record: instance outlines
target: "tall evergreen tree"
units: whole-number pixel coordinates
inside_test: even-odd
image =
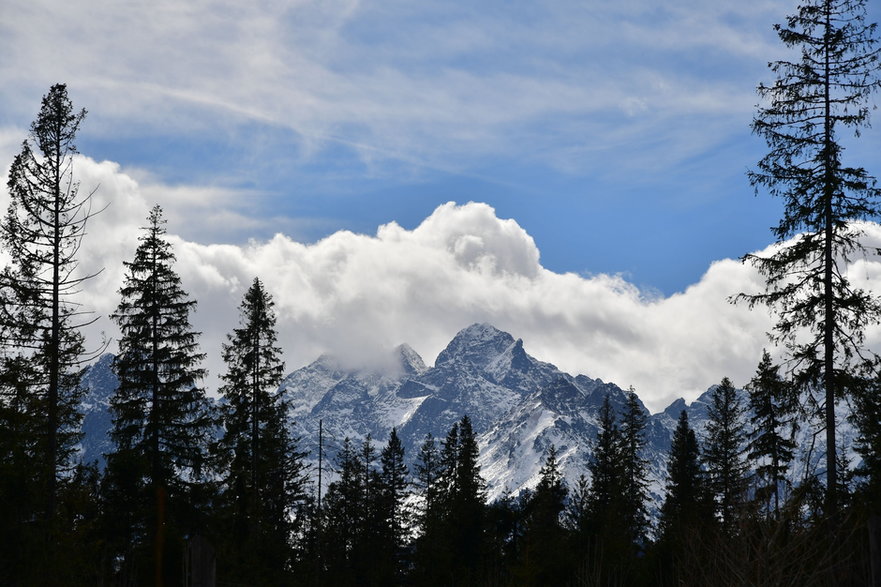
[[[120,527],[121,555],[133,547],[141,547],[154,581],[160,584],[179,571],[180,563],[171,559],[183,550],[176,543],[187,533],[199,530],[201,522],[196,501],[203,500],[206,454],[214,426],[213,417],[203,389],[197,386],[205,371],[200,366],[203,357],[198,348],[198,333],[192,330],[188,317],[196,305],[181,287],[179,275],[173,269],[174,255],[165,236],[164,221],[159,205],[151,210],[132,262],[125,262],[126,272],[120,303],[113,317],[120,329],[119,353],[113,365],[120,384],[111,401],[113,450],[107,457],[108,502],[114,506],[106,512]]]
[[[746,434],[744,428],[744,408],[731,381],[726,377],[712,390],[707,413],[708,419],[706,430],[705,447],[703,457],[708,475],[708,488],[714,499],[716,513],[721,523],[723,531],[729,534],[733,533],[738,511],[744,500],[746,485],[746,464],[744,458]]]
[[[4,396],[0,401],[6,409],[29,410],[19,415],[30,420],[29,428],[36,428],[36,440],[24,444],[31,449],[29,467],[39,466],[37,489],[41,500],[39,516],[54,526],[59,480],[72,470],[71,456],[80,432],[80,370],[85,358],[81,329],[93,321],[76,300],[84,281],[95,276],[79,271],[77,255],[80,249],[88,220],[92,217],[91,193],[82,195],[74,175],[75,139],[87,111],[74,109],[65,84],[55,84],[42,99],[41,108],[9,170],[8,183],[10,201],[6,216],[0,227],[0,239],[12,263],[0,276],[3,298],[4,362],[2,375]],[[27,401],[9,397],[26,392]]]
[[[703,564],[701,557],[706,550],[703,541],[715,535],[707,531],[715,528],[713,501],[706,488],[706,478],[700,463],[700,449],[695,433],[690,427],[687,412],[682,409],[672,440],[667,467],[668,473],[664,500],[660,512],[658,540],[654,550],[658,565],[659,576],[667,584],[686,584],[690,578],[696,575],[689,570]]]
[[[705,477],[700,464],[700,449],[695,433],[690,427],[687,412],[682,409],[672,440],[669,458],[665,498],[662,506],[659,527],[661,540],[668,543],[688,539],[701,525],[704,512],[712,516],[712,508],[707,506],[707,499],[705,485]]]
[[[330,484],[324,497],[321,514],[323,518],[321,537],[319,548],[324,565],[322,584],[354,585],[356,578],[354,566],[354,557],[362,539],[366,513],[366,505],[364,481],[364,469],[357,451],[351,440],[347,436],[336,458],[338,479]]]
[[[403,547],[405,538],[410,526],[409,518],[405,502],[409,492],[408,469],[404,461],[405,451],[402,443],[397,434],[396,428],[392,428],[388,442],[381,452],[380,457],[381,468],[382,514],[385,520],[385,526],[390,529],[395,550],[399,550]]]
[[[624,466],[622,434],[607,393],[600,410],[599,419],[600,427],[588,469],[591,479],[590,489],[587,498],[587,537],[588,557],[593,559],[598,574],[604,582],[622,581],[634,549],[634,538],[631,525],[634,518],[627,499],[627,476]]]
[[[419,539],[415,574],[417,583],[427,585],[472,584],[478,581],[485,543],[484,527],[486,504],[486,490],[477,461],[479,450],[470,420],[467,415],[451,427],[441,447],[435,493],[430,493],[433,503],[423,512],[422,523],[423,534]],[[428,445],[423,445],[422,466],[427,465],[429,459],[433,459],[434,450]],[[420,483],[425,484],[432,476],[426,467],[419,473],[423,478]]]
[[[281,582],[289,563],[294,525],[303,518],[296,511],[305,501],[305,454],[298,450],[296,439],[291,436],[287,402],[276,391],[282,377],[284,367],[277,341],[274,302],[256,277],[240,305],[240,326],[230,334],[222,352],[226,366],[221,393],[226,401],[222,413],[223,437],[219,443],[224,474],[223,501],[232,518],[231,551],[223,562],[241,560],[235,571],[243,579],[264,584]]]
[[[648,498],[648,484],[647,469],[648,463],[642,454],[646,441],[644,433],[648,417],[647,413],[638,398],[634,389],[631,386],[627,393],[626,403],[620,426],[621,440],[621,466],[624,477],[623,482],[624,497],[626,501],[626,512],[628,519],[628,528],[633,541],[642,544],[646,539],[646,533],[649,523],[646,505]]]
[[[854,285],[843,270],[850,256],[862,252],[860,220],[879,217],[879,188],[864,168],[846,164],[840,134],[850,128],[856,134],[869,123],[870,95],[881,86],[881,71],[874,24],[865,25],[866,0],[804,0],[795,13],[775,28],[783,44],[801,53],[795,60],[776,61],[769,65],[778,78],[771,85],[760,85],[757,90],[767,105],[760,107],[751,128],[767,141],[770,151],[748,175],[754,187],[763,188],[784,201],[784,215],[773,231],[779,243],[795,237],[789,245],[778,247],[768,256],[746,255],[767,280],[764,293],[738,296],[752,304],[770,305],[779,314],[772,339],[787,344],[796,383],[823,388],[827,457],[827,510],[834,515],[837,509],[837,480],[835,399],[851,392],[872,361],[863,350],[865,326],[878,322],[881,303],[876,295]]]
[[[486,499],[486,490],[485,483],[481,476],[478,463],[479,449],[469,416],[464,415],[458,424],[458,439],[455,468],[450,499],[449,521],[453,530],[453,543],[456,560],[462,565],[466,582],[476,582],[484,543],[483,536]]]
[[[565,507],[568,494],[568,489],[562,476],[557,459],[556,447],[552,444],[547,449],[538,484],[527,500],[523,514],[525,527],[520,543],[516,573],[516,583],[520,585],[560,585],[567,581],[569,570],[569,553],[566,542],[567,535],[562,524],[561,515]]]
[[[597,518],[610,510],[613,503],[622,496],[622,480],[619,467],[621,463],[621,435],[615,414],[612,409],[609,396],[606,395],[600,410],[599,417],[600,428],[588,468],[591,478],[590,495],[589,499],[592,518]]]
[[[786,472],[793,457],[796,444],[792,437],[794,422],[794,401],[788,384],[778,373],[779,367],[774,365],[768,352],[764,350],[762,359],[752,380],[747,386],[751,416],[752,431],[751,438],[747,446],[747,457],[756,464],[755,469],[756,482],[755,494],[756,500],[763,504],[764,509],[775,518],[779,517],[781,492],[785,489],[787,482]]]
[[[423,536],[438,516],[439,505],[438,500],[440,491],[441,473],[440,453],[435,438],[428,432],[421,446],[415,465],[415,473],[414,488],[416,493],[421,499],[421,504],[418,515],[418,526]]]

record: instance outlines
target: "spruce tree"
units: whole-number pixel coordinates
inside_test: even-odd
[[[597,574],[606,582],[621,581],[628,571],[634,550],[634,538],[632,530],[632,523],[635,517],[630,509],[627,494],[627,478],[621,430],[607,393],[600,410],[599,421],[600,427],[588,469],[591,477],[590,489],[587,497],[588,521],[587,537],[588,555],[595,566]]]
[[[687,412],[682,409],[673,436],[668,461],[665,495],[660,514],[658,540],[654,551],[659,565],[659,572],[667,584],[686,584],[689,578],[695,576],[693,569],[705,564],[699,553],[706,552],[705,541],[715,535],[708,531],[715,528],[712,497],[707,493],[705,473],[701,470],[699,445],[694,431],[690,428]]]
[[[120,329],[119,352],[113,365],[120,384],[111,401],[113,425],[110,435],[115,447],[107,458],[108,514],[122,534],[119,555],[139,548],[148,563],[138,568],[153,570],[152,581],[161,582],[178,572],[180,563],[171,559],[183,550],[178,543],[185,534],[200,531],[202,522],[197,502],[204,500],[207,449],[214,429],[213,415],[203,389],[197,386],[205,372],[200,366],[203,356],[198,347],[198,333],[192,330],[188,317],[196,305],[181,287],[180,279],[173,268],[174,255],[165,236],[164,221],[160,206],[155,206],[150,213],[132,261],[125,262],[126,272],[119,305],[113,317]]]
[[[707,415],[705,447],[703,457],[708,476],[708,488],[714,499],[716,513],[726,534],[733,534],[740,507],[744,501],[746,486],[746,464],[744,458],[746,434],[744,428],[744,408],[730,380],[726,376],[711,392]]]
[[[486,510],[486,489],[477,462],[479,451],[470,420],[467,415],[451,427],[440,449],[436,491],[429,494],[433,502],[422,516],[423,534],[419,539],[415,574],[417,583],[431,585],[458,584],[472,584],[477,581],[485,545],[484,525]],[[430,444],[423,445],[422,466],[433,458],[434,451]],[[423,478],[422,483],[429,487],[433,485],[429,481],[432,476],[427,468],[420,473]]]
[[[778,373],[779,367],[774,365],[768,352],[764,350],[762,359],[752,380],[747,386],[751,416],[752,431],[751,438],[747,446],[748,458],[756,464],[755,469],[756,484],[755,497],[766,512],[775,518],[779,517],[781,492],[786,488],[787,482],[786,472],[793,457],[796,445],[792,437],[794,422],[794,402],[789,385]]]
[[[0,227],[0,239],[12,263],[0,276],[3,301],[2,320],[4,355],[0,402],[5,410],[28,410],[12,417],[29,419],[28,428],[35,439],[24,443],[30,450],[28,466],[39,468],[32,476],[41,501],[37,515],[49,524],[48,531],[53,534],[59,483],[72,471],[71,457],[80,434],[80,372],[82,364],[91,357],[84,356],[82,328],[94,321],[76,299],[84,282],[94,276],[79,270],[78,255],[89,219],[93,216],[91,194],[81,194],[74,173],[74,156],[78,153],[75,140],[87,111],[74,109],[65,84],[55,84],[42,99],[40,111],[10,168],[7,185],[10,197],[7,213]],[[22,393],[28,394],[26,402],[14,396]]]
[[[415,471],[414,490],[421,500],[418,516],[418,526],[423,536],[429,527],[437,520],[439,508],[438,498],[440,491],[441,472],[440,453],[435,438],[428,432],[421,446],[415,465]]]
[[[373,498],[377,507],[375,541],[372,549],[376,554],[372,563],[376,581],[385,584],[400,582],[406,562],[403,558],[405,543],[410,527],[409,513],[406,501],[409,494],[408,469],[404,462],[405,451],[395,428],[392,428],[386,446],[381,450],[378,486]]]
[[[620,530],[622,525],[626,527],[625,519],[608,520],[609,517],[618,517],[622,512],[621,501],[624,495],[623,478],[621,467],[622,461],[621,448],[621,434],[616,417],[612,409],[609,396],[605,395],[599,414],[599,423],[600,427],[588,467],[591,479],[589,498],[589,517],[598,531],[606,526],[615,527]]]
[[[222,412],[223,436],[219,444],[223,475],[223,502],[231,517],[230,554],[223,563],[240,558],[239,569],[234,570],[242,579],[264,583],[280,582],[289,563],[294,525],[303,517],[296,514],[305,499],[305,454],[298,450],[296,439],[291,436],[287,404],[277,390],[284,368],[277,340],[274,302],[256,277],[240,305],[240,327],[233,330],[222,350],[226,371],[220,391],[225,401]]]
[[[390,531],[393,541],[395,551],[402,549],[410,523],[405,501],[409,493],[408,488],[408,469],[404,461],[405,451],[402,443],[397,434],[396,428],[392,428],[388,442],[381,452],[380,457],[381,470],[382,512],[385,521],[385,525]]]
[[[524,527],[520,541],[516,574],[516,583],[523,585],[555,585],[564,584],[567,578],[569,558],[569,554],[566,543],[566,534],[561,521],[561,514],[565,508],[568,491],[557,461],[556,447],[551,443],[546,452],[543,465],[539,473],[540,479],[534,491],[529,495],[523,511]]]
[[[458,441],[456,451],[456,461],[450,500],[449,522],[453,530],[453,543],[455,558],[462,566],[464,581],[476,582],[484,543],[483,536],[486,499],[486,490],[485,483],[481,476],[478,462],[479,450],[469,416],[464,415],[458,424]]]
[[[323,518],[321,540],[319,548],[324,566],[322,584],[354,585],[356,577],[354,559],[363,537],[366,515],[366,489],[363,483],[365,477],[361,459],[352,441],[347,437],[335,459],[339,478],[330,484],[324,497],[321,514]]]
[[[857,389],[860,379],[875,361],[863,349],[865,327],[878,322],[881,302],[877,296],[854,284],[844,270],[850,258],[864,254],[859,221],[878,217],[881,191],[865,169],[845,162],[841,135],[850,129],[858,136],[860,129],[869,125],[870,96],[881,84],[875,24],[865,25],[866,0],[804,0],[796,12],[775,28],[784,45],[799,52],[794,60],[775,61],[769,65],[778,78],[770,85],[760,85],[757,92],[767,102],[760,107],[752,125],[753,131],[765,139],[770,150],[748,177],[756,190],[762,188],[784,201],[784,215],[773,231],[779,243],[792,239],[787,245],[776,247],[768,256],[746,255],[766,280],[765,292],[752,295],[741,294],[737,299],[773,307],[778,315],[772,339],[787,346],[795,382],[804,388],[820,387],[824,392],[827,479],[826,488],[827,511],[834,516],[837,510],[837,478],[835,401]]]
[[[706,514],[711,514],[711,508],[707,507],[705,477],[700,464],[700,451],[698,442],[694,432],[690,427],[687,412],[682,409],[673,436],[669,456],[665,498],[662,506],[659,527],[661,541],[668,543],[681,542],[689,539],[701,526]]]
[[[648,499],[648,484],[647,469],[648,463],[642,454],[646,442],[644,433],[648,417],[632,386],[627,393],[626,403],[620,426],[621,440],[621,466],[624,477],[623,482],[624,497],[626,501],[626,512],[628,519],[628,528],[633,542],[640,544],[645,542],[647,529],[649,524],[646,503]]]

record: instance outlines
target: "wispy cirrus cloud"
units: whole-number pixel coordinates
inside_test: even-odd
[[[745,83],[717,71],[734,63],[753,75],[765,65],[754,58],[773,54],[769,18],[785,9],[783,2],[766,2],[755,12],[733,2],[629,2],[624,6],[590,3],[536,4],[404,3],[392,1],[367,4],[345,0],[330,2],[196,2],[116,3],[97,0],[62,6],[48,0],[14,1],[6,5],[1,78],[16,88],[3,92],[20,116],[33,110],[35,94],[57,80],[69,80],[81,102],[89,105],[101,122],[100,133],[156,133],[170,137],[192,133],[216,133],[246,123],[277,125],[297,133],[307,151],[319,152],[323,143],[339,141],[355,149],[364,144],[364,157],[406,157],[430,165],[468,167],[475,157],[529,157],[537,140],[544,159],[564,161],[573,147],[618,153],[613,132],[647,135],[683,117],[696,117],[726,129],[720,119],[752,108],[754,78]],[[666,151],[689,150],[691,135],[667,140]],[[581,128],[598,115],[600,132],[585,135]],[[690,54],[693,64],[683,67],[679,59]]]

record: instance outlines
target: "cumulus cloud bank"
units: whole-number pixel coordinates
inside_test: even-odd
[[[636,387],[650,408],[657,411],[679,396],[691,399],[725,375],[742,385],[752,376],[772,322],[767,312],[729,304],[728,297],[742,291],[758,291],[763,286],[754,269],[730,259],[713,262],[697,284],[667,298],[647,295],[618,275],[555,273],[542,267],[538,244],[514,219],[500,219],[489,205],[472,202],[460,205],[449,201],[410,231],[394,222],[380,226],[373,235],[339,231],[315,243],[303,243],[279,233],[269,240],[245,245],[203,244],[175,237],[179,222],[173,214],[168,229],[185,289],[200,303],[192,323],[203,333],[201,341],[211,375],[207,386],[213,391],[222,369],[219,350],[227,332],[237,325],[239,301],[255,276],[260,278],[276,300],[281,344],[289,371],[311,362],[322,352],[332,352],[353,363],[369,362],[399,343],[408,342],[430,363],[458,330],[474,322],[488,322],[523,339],[528,353],[568,371]],[[115,164],[78,157],[76,169],[84,190],[98,185],[96,208],[111,204],[94,219],[82,250],[83,271],[103,267],[105,272],[88,284],[83,300],[102,316],[89,338],[96,344],[98,328],[115,337],[113,324],[106,318],[118,304],[117,292],[124,274],[123,261],[131,258],[151,202],[144,195],[161,195],[159,186],[142,186]],[[862,285],[881,291],[881,261],[868,257],[851,266],[853,276]],[[867,225],[867,239],[881,244],[881,226]],[[881,340],[876,329],[869,333],[870,345]],[[173,210],[174,200],[158,203]]]

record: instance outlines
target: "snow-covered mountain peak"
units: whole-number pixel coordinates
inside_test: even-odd
[[[484,367],[509,348],[516,341],[509,333],[501,331],[489,324],[483,323],[476,323],[460,331],[437,357],[435,366],[440,367],[449,363],[470,364],[480,367]]]
[[[411,347],[408,344],[404,343],[395,348],[395,352],[404,375],[413,376],[426,372],[427,368],[421,356]]]

